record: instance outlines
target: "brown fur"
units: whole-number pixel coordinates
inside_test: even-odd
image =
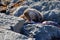
[[[31,21],[29,14],[29,11],[28,13],[29,10],[25,10],[23,14],[23,15],[20,16],[20,17],[25,19],[25,18],[30,21]],[[41,18],[40,22],[41,21],[42,21],[43,18],[41,14],[39,12],[39,14]],[[35,21],[37,19],[35,16]]]

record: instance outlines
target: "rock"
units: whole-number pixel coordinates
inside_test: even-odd
[[[47,25],[49,24],[44,25],[40,24],[29,24],[27,25],[22,28],[22,32],[24,33],[21,33],[29,37],[33,37],[37,40],[51,40],[52,37],[60,37],[60,33],[59,35],[60,31],[60,29],[57,27],[53,25]]]
[[[17,33],[14,32],[9,30],[1,29],[0,27],[0,40],[28,40],[29,38],[24,35]],[[31,39],[32,39],[32,38],[31,37]]]
[[[28,5],[28,6],[32,4],[33,3],[35,3],[33,1],[29,0],[30,1],[26,1],[24,4],[24,5]]]
[[[60,11],[58,10],[50,10],[52,11],[48,11],[43,14],[44,18],[44,20],[45,20],[48,21],[46,20],[50,21],[54,21],[60,24],[60,20],[59,22],[60,18]]]
[[[41,29],[40,27],[40,32],[37,33],[35,37],[36,39],[37,40],[43,40],[41,39],[46,40],[51,40],[53,38],[51,37],[55,37],[59,38],[60,34],[59,35],[60,30],[59,32],[60,28],[59,30],[57,27],[50,25],[44,25]],[[48,30],[47,31],[47,29],[48,29]]]
[[[36,3],[35,5],[33,4],[30,5],[31,7],[41,12],[42,12],[42,5],[41,7],[40,3]]]
[[[40,2],[47,1],[60,1],[60,0],[30,0],[31,1],[37,2],[42,1]],[[30,1],[28,0],[26,0],[28,1]]]
[[[31,0],[35,2],[41,1],[39,0]]]
[[[22,27],[24,23],[24,19],[13,16],[2,14],[4,13],[1,14],[0,12],[0,27],[6,29],[12,30],[16,32],[20,32],[20,28]]]
[[[44,25],[51,25],[59,27],[60,26],[57,22],[51,21],[45,21],[41,23]]]
[[[35,26],[31,24],[27,24],[29,25],[24,25],[22,28],[20,33],[24,34],[24,35],[33,37],[34,33],[33,31],[35,30],[36,26]],[[32,32],[33,32],[33,33],[32,34]]]
[[[14,16],[17,16],[18,17],[24,13],[24,11],[29,7],[27,6],[21,6],[17,8],[18,9],[13,12]]]
[[[41,12],[43,12],[56,9],[60,9],[60,5],[59,7],[60,3],[59,1],[46,1],[40,2],[42,1],[38,2],[34,2],[30,5],[31,7],[36,9]]]

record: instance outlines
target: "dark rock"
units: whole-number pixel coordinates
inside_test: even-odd
[[[29,37],[33,37],[37,40],[43,40],[41,39],[46,40],[51,40],[52,37],[60,37],[60,33],[59,35],[60,31],[60,30],[57,26],[51,25],[45,24],[47,25],[37,24],[29,24],[27,25],[22,28],[22,32],[24,33],[21,33]]]
[[[43,40],[41,39],[46,40],[51,40],[53,36],[54,37],[55,37],[59,38],[60,34],[58,34],[60,31],[59,32],[60,28],[59,30],[57,27],[50,25],[44,25],[41,29],[40,27],[40,32],[37,33],[35,37],[36,37],[36,40],[41,40],[39,39]]]

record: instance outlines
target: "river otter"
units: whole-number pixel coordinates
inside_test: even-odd
[[[42,22],[43,17],[40,13],[40,12],[35,9],[29,8],[27,9],[26,9],[22,15],[20,17],[28,21],[29,22],[33,21],[36,22]]]

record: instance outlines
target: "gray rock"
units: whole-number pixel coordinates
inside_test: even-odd
[[[24,11],[29,7],[27,6],[22,6],[18,7],[13,13],[15,17],[16,15],[18,17],[24,13]]]
[[[60,0],[29,0],[27,1],[32,1],[36,2],[41,1],[60,1]]]
[[[20,32],[20,28],[22,27],[24,23],[24,19],[13,16],[2,14],[0,12],[0,27],[6,29],[11,29],[12,27],[12,30],[16,32]]]
[[[0,28],[0,40],[28,40],[29,38],[24,35],[17,33],[15,33],[15,32],[3,29]]]
[[[60,1],[45,1],[41,2],[42,1],[38,2],[32,2],[34,3],[30,5],[31,7],[36,9],[41,12],[43,12],[56,9],[60,9],[60,8],[59,4],[60,6]]]
[[[53,9],[55,10],[51,10],[43,13],[44,19],[44,20],[48,21],[46,20],[50,21],[54,21],[60,24],[60,20],[59,22],[60,18],[60,10],[57,10]]]

